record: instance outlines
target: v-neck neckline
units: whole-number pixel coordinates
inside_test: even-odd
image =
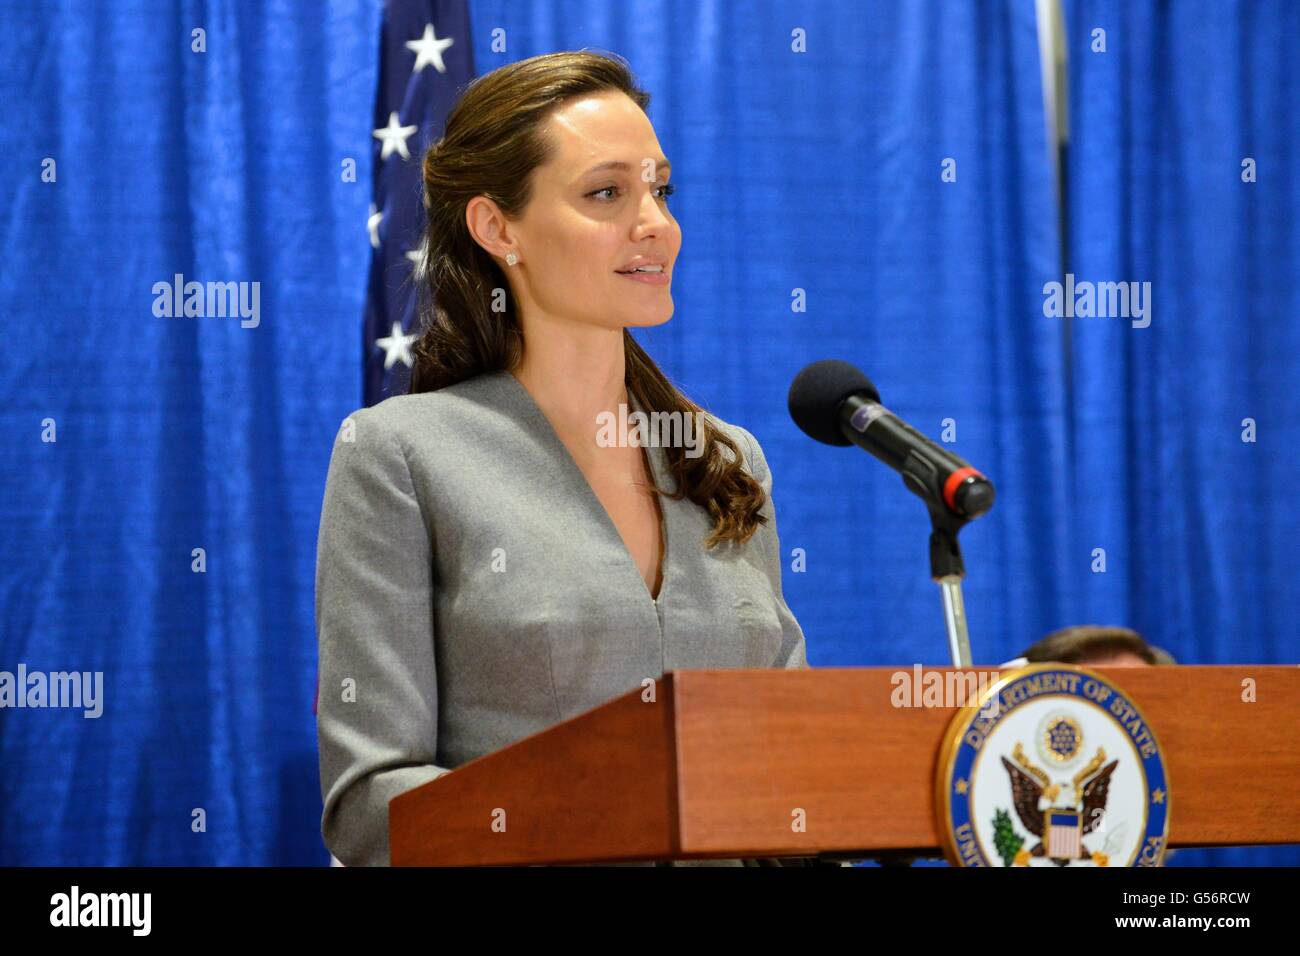
[[[604,527],[624,556],[624,565],[629,568],[652,604],[657,607],[667,591],[669,579],[670,509],[664,505],[663,496],[657,494],[656,509],[659,514],[661,551],[660,556],[658,596],[652,594],[632,553],[609,512],[549,419],[525,386],[509,370],[502,370],[493,374],[504,379],[504,384],[518,395],[520,408],[526,417],[533,419],[537,434],[560,454],[561,460],[565,462],[569,475],[586,494],[586,498],[603,520]],[[648,463],[652,479],[658,488],[665,487],[663,479],[666,467],[662,459],[663,450],[655,446],[643,446],[643,459]],[[628,389],[629,411],[642,411],[639,401]]]

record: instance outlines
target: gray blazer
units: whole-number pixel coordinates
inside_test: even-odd
[[[388,865],[388,803],[393,797],[460,766],[641,686],[641,680],[683,668],[806,667],[804,635],[782,596],[779,546],[771,497],[763,509],[769,520],[743,548],[703,549],[711,523],[703,507],[661,497],[665,549],[660,597],[653,601],[630,552],[585,477],[530,394],[512,374],[501,370],[435,392],[393,397],[345,418],[332,450],[319,530],[315,594],[320,686],[317,717],[325,844],[344,865]],[[710,418],[742,448],[752,474],[770,493],[771,479],[760,445],[747,430]],[[659,487],[673,489],[662,448],[646,448]],[[753,865],[761,861],[728,860],[702,865]]]

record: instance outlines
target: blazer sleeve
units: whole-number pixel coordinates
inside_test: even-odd
[[[345,420],[335,441],[328,471],[318,537],[315,601],[320,683],[317,724],[323,805],[322,838],[332,854],[345,865],[389,865],[388,804],[392,798],[450,771],[435,764],[438,710],[434,644],[432,537],[414,490],[406,456],[399,439],[372,409],[362,409]]]
[[[756,533],[755,540],[762,548],[762,564],[771,583],[783,632],[783,638],[778,661],[774,666],[788,668],[808,668],[805,639],[801,628],[784,599],[782,584],[782,561],[774,502],[772,495],[773,478],[760,444],[752,434],[743,428],[738,428],[749,444],[749,470],[767,494],[768,498],[761,511],[769,518],[767,528]]]

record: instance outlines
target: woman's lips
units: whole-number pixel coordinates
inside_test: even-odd
[[[623,277],[647,284],[664,286],[669,284],[670,275],[667,271],[658,273],[644,273],[632,272],[626,273],[618,272],[617,274]]]

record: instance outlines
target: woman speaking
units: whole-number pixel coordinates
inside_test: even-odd
[[[671,283],[682,234],[669,206],[669,166],[645,111],[649,100],[621,61],[585,51],[538,56],[497,69],[471,83],[447,119],[445,135],[423,158],[426,252],[416,274],[422,312],[409,391],[346,418],[332,450],[319,531],[316,596],[321,685],[318,714],[324,843],[344,865],[388,865],[388,803],[392,797],[631,690],[676,668],[807,667],[803,634],[782,597],[779,548],[766,459],[750,432],[705,413],[676,389],[626,330],[666,323],[674,312]],[[669,440],[646,440],[648,419],[669,424]],[[775,862],[724,860],[700,865]]]

